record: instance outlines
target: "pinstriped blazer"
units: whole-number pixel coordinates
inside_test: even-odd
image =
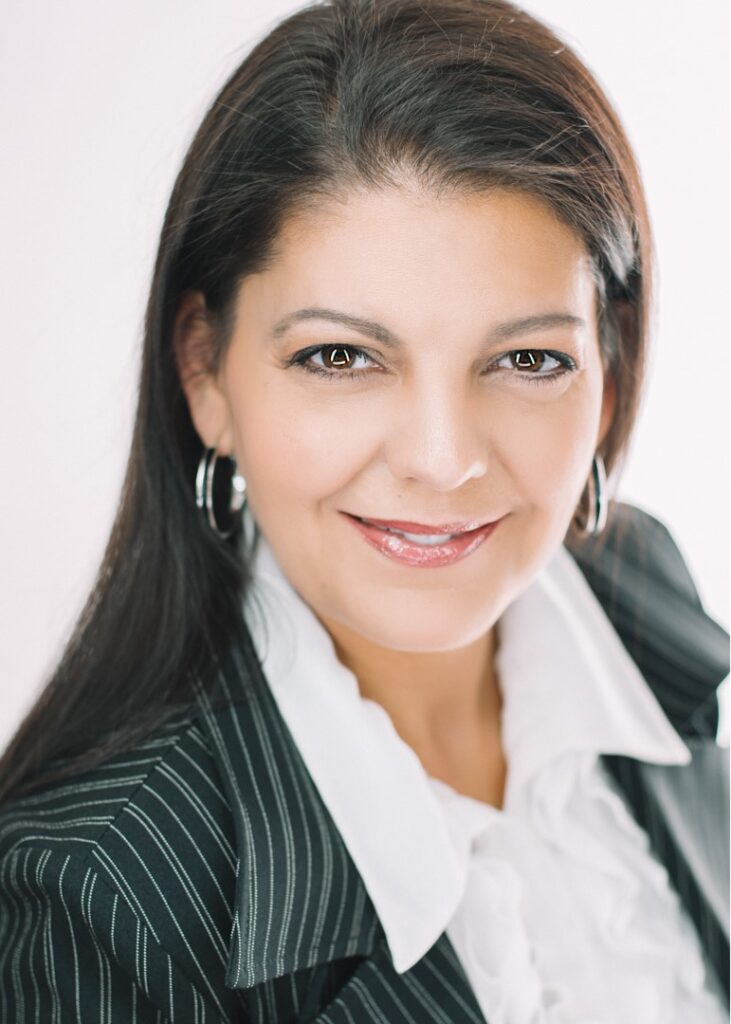
[[[17,801],[0,813],[0,1022],[100,1022],[104,1024],[226,1022],[345,1024],[480,1024],[485,1021],[446,932],[417,964],[400,976],[394,970],[383,931],[363,883],[279,713],[249,638],[223,654],[217,677],[191,708],[137,747],[78,777]],[[691,916],[719,985],[728,995],[728,751],[715,743],[718,720],[717,686],[728,673],[728,634],[706,614],[680,551],[662,523],[634,506],[618,504],[603,536],[570,550],[669,718],[694,753],[689,765],[653,765],[616,755],[602,755]]]

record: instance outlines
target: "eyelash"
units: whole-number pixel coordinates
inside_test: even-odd
[[[312,356],[328,349],[345,349],[353,353],[356,358],[363,356],[368,359],[372,358],[364,350],[352,345],[334,344],[330,343],[314,346],[301,350],[289,359],[287,365],[295,365],[308,372],[329,380],[336,378],[354,379],[365,375],[370,371],[362,369],[357,370],[351,369],[340,370],[324,368],[308,362]],[[566,354],[552,350],[535,348],[511,350],[500,355],[498,360],[522,352],[539,352],[552,358],[561,364],[561,368],[544,374],[524,373],[514,368],[509,371],[526,380],[529,384],[539,386],[552,383],[577,368],[574,360]]]

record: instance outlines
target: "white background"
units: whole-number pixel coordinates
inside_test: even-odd
[[[2,747],[50,671],[90,585],[113,518],[131,434],[144,305],[159,231],[170,188],[192,133],[219,86],[257,40],[297,4],[240,0],[127,0],[125,5],[89,0],[4,0],[0,60],[4,158],[0,178],[3,373],[0,377],[0,429],[3,442],[0,523],[0,597],[3,628],[0,663],[3,692],[0,743]],[[690,566],[708,611],[728,628],[729,608],[728,398],[729,394],[728,115],[728,16],[726,0],[701,0],[693,8],[663,0],[615,0],[610,4],[587,4],[586,0],[533,0],[525,5],[579,50],[618,107],[640,159],[655,229],[659,271],[655,348],[645,406],[618,495],[656,514],[668,524]],[[721,739],[729,741],[725,699]]]

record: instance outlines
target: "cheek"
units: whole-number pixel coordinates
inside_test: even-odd
[[[252,503],[258,494],[304,502],[326,497],[343,488],[371,457],[374,442],[371,417],[354,416],[352,408],[328,396],[307,395],[295,389],[262,384],[236,395],[235,417],[237,438],[236,449],[240,454],[241,469],[250,484]]]
[[[500,450],[516,492],[532,506],[543,508],[555,515],[561,515],[574,506],[583,487],[594,448],[598,424],[600,396],[593,381],[587,380],[584,387],[574,387],[556,402],[527,404],[519,416],[513,408],[510,428],[501,432]]]

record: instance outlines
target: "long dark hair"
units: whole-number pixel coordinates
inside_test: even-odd
[[[646,366],[652,246],[641,179],[628,140],[608,99],[576,54],[542,23],[505,0],[324,0],[295,11],[260,41],[222,87],[196,132],[174,186],[163,223],[146,313],[138,408],[120,503],[97,578],[56,668],[0,759],[0,803],[91,767],[155,731],[194,700],[195,680],[205,680],[219,651],[236,641],[243,627],[240,607],[251,565],[235,534],[224,542],[214,534],[194,504],[194,477],[203,449],[190,418],[171,349],[172,324],[185,290],[201,289],[217,328],[216,363],[227,346],[236,291],[244,276],[264,269],[275,254],[279,228],[290,214],[346,194],[351,186],[394,184],[405,169],[437,191],[511,187],[543,198],[582,238],[593,261],[599,304],[599,339],[605,367],[615,378],[617,398],[616,414],[601,450],[610,478],[622,461],[635,420]]]

